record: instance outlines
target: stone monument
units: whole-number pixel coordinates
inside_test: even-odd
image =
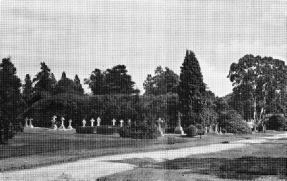
[[[72,122],[71,118],[68,122],[69,122],[69,125],[67,129],[72,130],[73,128],[71,124]]]
[[[116,120],[114,119],[112,120],[113,126],[115,126]]]
[[[222,134],[222,128],[220,126],[220,130],[219,134]]]
[[[161,135],[162,137],[163,135],[163,133],[161,125],[163,121],[160,117],[157,121],[158,125],[158,129]]]
[[[30,118],[29,121],[30,119],[30,123],[29,127],[31,128],[35,127],[32,125],[32,120],[34,119]]]
[[[97,125],[99,128],[101,121],[101,120],[98,116],[97,121]]]
[[[176,127],[174,132],[175,134],[179,134],[184,135],[185,134],[182,127],[181,126],[181,121],[180,116],[182,116],[182,115],[179,111],[178,113],[178,120],[177,127]]]
[[[57,125],[56,124],[56,119],[55,121],[56,117],[55,114],[52,118],[51,123],[52,121],[52,124],[51,129],[55,129],[54,130],[58,129]]]
[[[91,127],[94,127],[94,124],[95,120],[93,118],[89,121],[91,121]]]
[[[64,120],[65,120],[63,116],[61,119],[61,126],[57,129],[60,130],[65,130],[66,129],[64,125]]]
[[[28,122],[29,119],[26,117],[25,122],[25,127],[29,127]]]
[[[128,119],[128,125],[131,125],[131,119]]]
[[[82,122],[83,126],[81,127],[85,127],[86,124],[86,120],[84,118]]]
[[[122,120],[120,120],[120,127],[124,127],[123,126],[124,121]]]

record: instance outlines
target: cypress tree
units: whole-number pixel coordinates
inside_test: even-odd
[[[22,93],[24,100],[28,101],[32,96],[33,91],[32,82],[31,78],[29,74],[26,74],[25,80],[25,84],[23,84],[23,95]]]
[[[203,81],[203,77],[202,75],[200,66],[197,59],[195,55],[192,51],[187,50],[185,58],[181,68],[180,78],[180,82],[178,88],[179,103],[180,107],[180,111],[183,116],[182,122],[184,127],[188,126],[191,124],[199,123],[201,122],[200,117],[200,113],[202,112],[203,108],[203,103],[202,98],[204,94],[206,87]]]

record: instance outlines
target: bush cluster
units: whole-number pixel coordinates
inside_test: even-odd
[[[266,123],[267,129],[270,130],[283,131],[287,129],[287,123],[286,118],[282,117],[284,116],[277,115],[273,115],[273,117],[272,115]]]
[[[96,128],[97,134],[111,135],[114,134],[119,133],[120,128],[118,127],[104,125],[102,126],[96,127],[97,129]]]
[[[241,134],[251,134],[251,130],[248,125],[242,118],[240,114],[233,110],[232,110],[220,115],[220,120],[219,118],[220,123],[219,125],[222,129],[222,133],[223,131],[224,128],[228,133]]]
[[[202,124],[196,124],[195,126],[197,129],[197,134],[200,135],[204,135],[205,133],[205,132],[204,128]]]
[[[76,129],[76,133],[85,134],[94,134],[92,133],[96,132],[96,127],[83,127],[77,126]]]
[[[193,137],[197,135],[197,130],[196,126],[192,125],[191,125],[184,130],[184,131],[188,137]]]

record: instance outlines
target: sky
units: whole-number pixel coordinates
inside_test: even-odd
[[[45,62],[59,81],[64,70],[71,80],[78,73],[82,83],[84,79],[89,77],[92,71],[96,68],[104,70],[120,64],[124,64],[136,85],[143,93],[143,83],[149,73],[153,75],[156,66],[168,67],[180,75],[180,68],[183,62],[186,50],[190,50],[194,52],[200,64],[204,81],[212,92],[217,96],[223,96],[232,92],[232,84],[227,77],[231,64],[247,54],[269,56],[286,61],[287,57],[287,0],[254,0],[250,1],[234,0],[139,0],[104,0],[100,1],[94,0],[0,0],[1,4],[0,23],[0,59],[10,56],[17,69],[17,74],[23,82],[26,74],[30,74],[32,78],[40,71],[40,62]],[[86,92],[91,92],[85,85]]]

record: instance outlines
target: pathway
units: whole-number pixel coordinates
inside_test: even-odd
[[[237,141],[232,142],[228,144],[215,144],[204,146],[196,147],[184,148],[173,150],[165,150],[149,152],[141,153],[133,153],[100,157],[68,163],[37,168],[24,170],[0,173],[0,180],[27,181],[32,181],[45,180],[49,181],[56,180],[95,180],[96,178],[105,176],[124,171],[131,170],[137,166],[131,164],[110,162],[111,161],[121,160],[135,158],[150,158],[156,161],[162,161],[166,159],[172,159],[186,157],[190,155],[197,154],[202,154],[216,152],[244,147],[249,143],[262,143],[268,141],[268,139],[274,139],[287,138],[287,132],[286,134],[282,134],[271,137],[266,137],[258,139],[243,140]]]

